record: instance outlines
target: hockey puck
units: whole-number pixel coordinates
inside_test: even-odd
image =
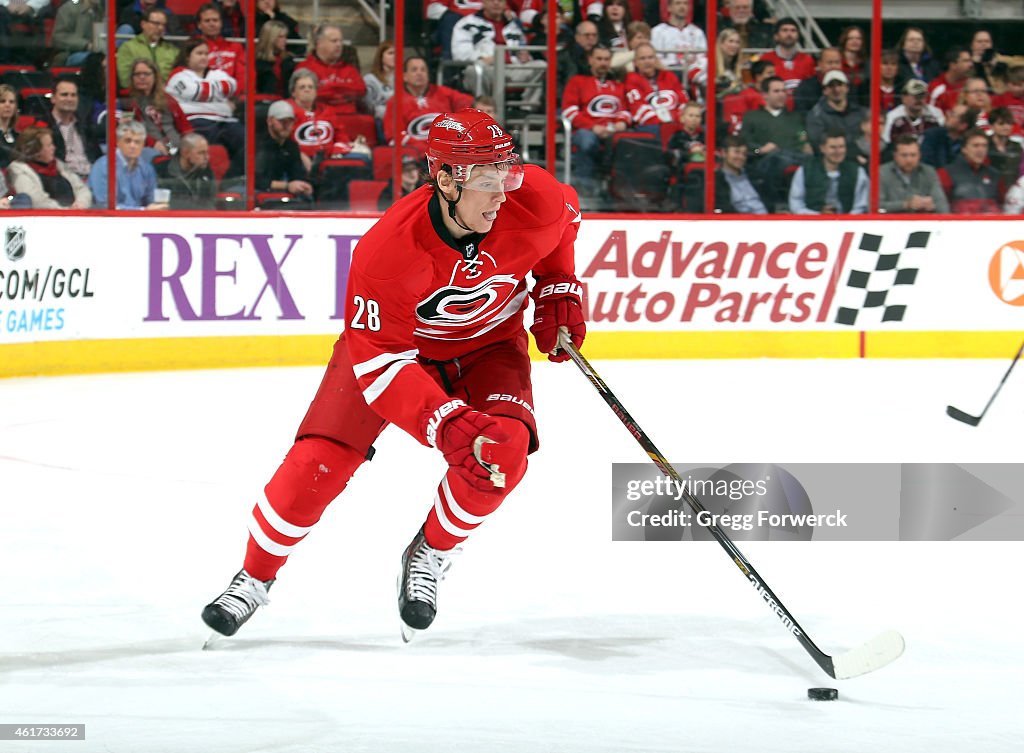
[[[838,691],[834,688],[820,688],[809,688],[807,694],[809,699],[817,701],[830,701],[837,700],[838,696]]]

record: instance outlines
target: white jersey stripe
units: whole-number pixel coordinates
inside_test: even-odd
[[[358,364],[354,364],[353,369],[354,374],[358,378],[389,365],[397,361],[408,361],[416,358],[418,354],[418,349],[413,349],[400,353],[382,353],[368,360]]]
[[[388,387],[403,367],[416,364],[411,360],[395,361],[362,392],[367,405],[372,404]]]
[[[294,545],[281,545],[269,538],[260,526],[258,521],[254,517],[250,517],[248,529],[253,538],[262,549],[272,555],[277,556],[288,556],[294,547]]]
[[[304,527],[294,525],[286,521],[277,514],[265,497],[261,496],[258,501],[257,506],[269,525],[276,531],[282,535],[294,538],[303,538],[312,528],[312,526]]]

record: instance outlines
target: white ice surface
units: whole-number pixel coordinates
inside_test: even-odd
[[[269,607],[216,650],[199,650],[208,633],[198,617],[203,604],[220,592],[241,563],[247,514],[285,451],[321,375],[318,368],[0,380],[0,723],[86,723],[86,742],[0,742],[0,750],[135,753],[491,752],[595,753],[629,751],[801,753],[986,753],[1024,750],[1020,705],[1024,683],[1018,542],[744,543],[743,551],[824,651],[838,654],[889,628],[907,637],[906,655],[882,671],[840,683],[825,677],[765,606],[716,544],[610,542],[610,463],[644,461],[643,454],[574,366],[543,363],[534,370],[543,446],[522,486],[469,543],[443,587],[439,620],[410,647],[400,644],[393,586],[400,553],[426,514],[443,461],[394,429],[282,571]],[[670,460],[713,462],[1020,462],[1024,382],[1011,379],[980,427],[969,428],[944,416],[946,403],[978,413],[1004,371],[1002,361],[759,361],[595,362],[602,376]],[[839,702],[810,702],[807,687],[838,686]]]

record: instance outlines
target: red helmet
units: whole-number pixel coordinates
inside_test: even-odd
[[[430,177],[435,179],[443,165],[450,165],[452,177],[458,182],[465,184],[469,179],[472,168],[477,165],[500,164],[507,167],[507,172],[503,171],[501,189],[505,191],[513,190],[521,185],[523,176],[522,167],[510,137],[495,120],[483,111],[471,108],[465,108],[457,112],[440,114],[431,124],[427,141],[427,158]]]

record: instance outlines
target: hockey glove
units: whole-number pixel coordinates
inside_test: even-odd
[[[560,328],[565,328],[573,344],[579,349],[587,333],[582,308],[582,286],[574,276],[550,276],[538,280],[532,293],[535,303],[534,322],[530,329],[534,336],[538,349],[547,354],[550,361],[557,362],[569,360],[569,356],[559,348],[558,334]]]
[[[428,422],[427,433],[428,440],[440,450],[452,470],[472,486],[482,491],[493,491],[503,485],[501,474],[495,473],[483,461],[483,446],[506,441],[505,435],[491,416],[471,409],[460,400],[454,400],[444,406],[455,405],[453,409],[437,423],[432,419]],[[487,454],[489,460],[492,455],[490,450]],[[443,411],[444,405],[435,415]]]

